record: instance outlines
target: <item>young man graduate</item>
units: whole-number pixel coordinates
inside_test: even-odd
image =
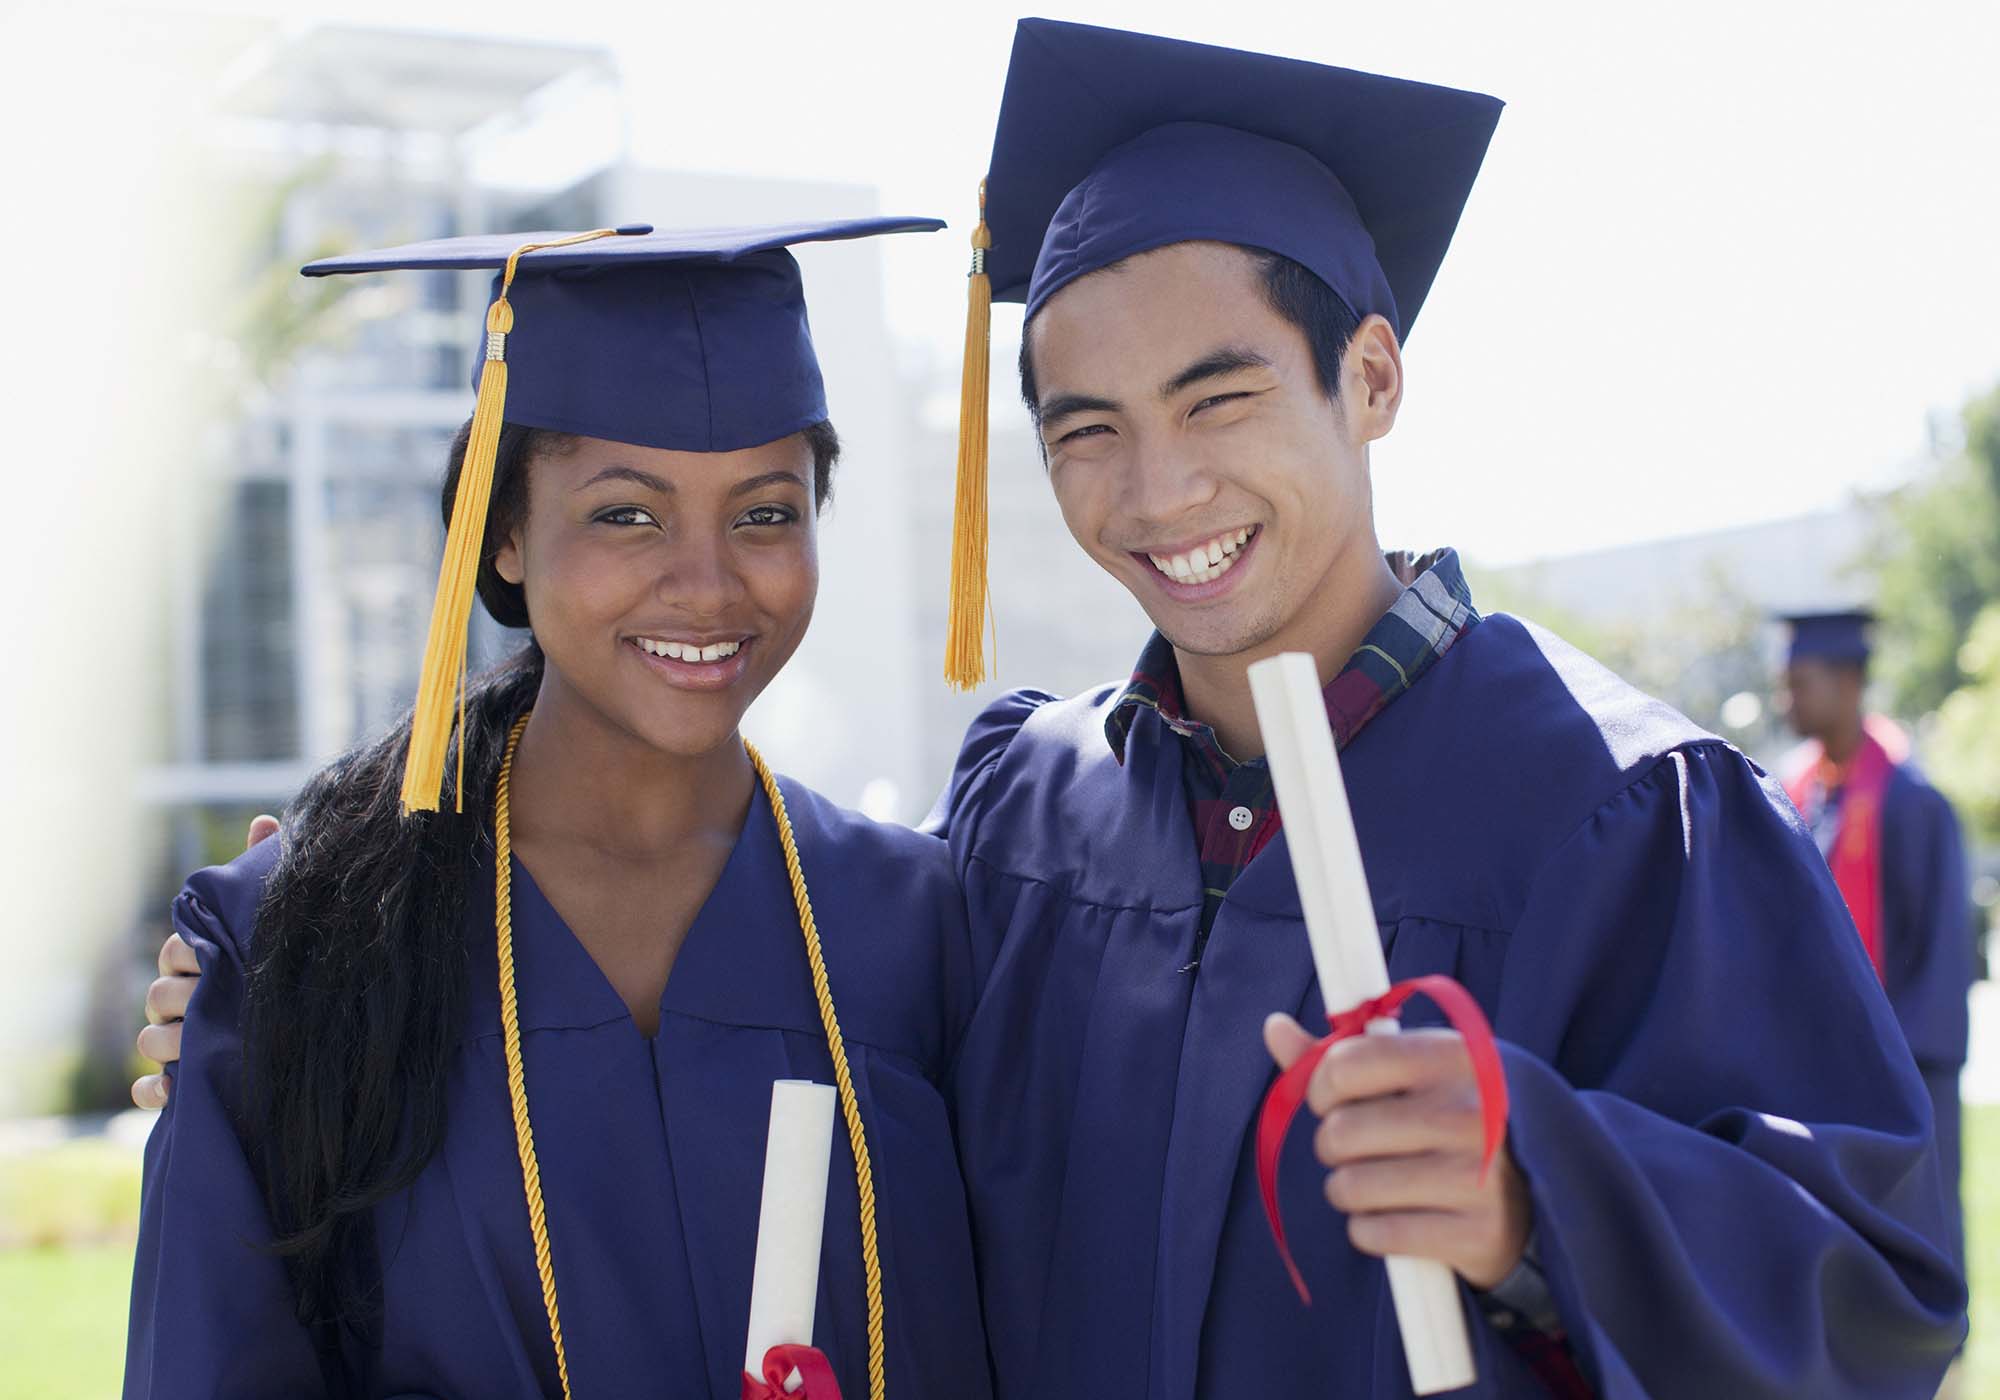
[[[1020,1398],[1410,1394],[1379,1254],[1442,1259],[1478,1293],[1482,1393],[1541,1394],[1567,1363],[1601,1396],[1930,1396],[1961,1334],[1964,1291],[1950,1256],[1927,1095],[1822,862],[1780,789],[1736,751],[1528,622],[1477,613],[1454,556],[1385,561],[1371,521],[1368,445],[1393,427],[1405,388],[1401,350],[1443,255],[1500,110],[1491,98],[1317,65],[1032,19],[1018,29],[976,243],[993,298],[1026,302],[1021,381],[1065,520],[1080,546],[1135,595],[1158,628],[1130,680],[1066,700],[1027,691],[1000,698],[974,724],[933,824],[954,847],[986,980],[952,1085],[999,1393]],[[1313,1309],[1302,1307],[1272,1246],[1253,1169],[1251,1125],[1273,1070],[1302,1053],[1322,1008],[1244,673],[1250,662],[1289,649],[1317,658],[1393,979],[1445,972],[1471,990],[1497,1030],[1512,1110],[1503,1156],[1482,1178],[1480,1117],[1464,1043],[1448,1030],[1340,1043],[1311,1079],[1317,1133],[1295,1133],[1279,1181]],[[971,680],[985,599],[979,574],[980,366],[972,367],[962,468],[956,679]],[[1558,414],[1563,343],[1552,300],[1524,295],[1520,379]]]
[[[1785,679],[1789,719],[1805,742],[1786,764],[1787,789],[1826,859],[1923,1077],[1932,1102],[1955,1256],[1963,1262],[1962,1228],[1959,1221],[1960,1129],[1959,1076],[1967,1055],[1969,990],[1975,962],[1971,910],[1962,844],[1952,808],[1910,759],[1907,739],[1894,724],[1863,709],[1874,617],[1863,610],[1794,615]]]

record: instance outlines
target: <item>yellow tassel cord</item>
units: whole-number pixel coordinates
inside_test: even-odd
[[[972,236],[973,255],[968,284],[968,308],[963,366],[945,677],[956,690],[970,690],[988,675],[983,646],[991,621],[988,564],[989,532],[988,484],[991,285],[984,264],[993,239],[985,219],[985,183],[980,182],[980,220]]]
[[[617,229],[599,229],[555,240],[522,245],[508,257],[500,293],[488,308],[486,353],[468,443],[457,484],[421,670],[401,794],[403,812],[438,810],[447,749],[456,728],[458,735],[456,810],[463,812],[463,699],[467,669],[468,627],[481,559],[508,383],[505,343],[513,328],[513,310],[507,298],[522,255],[541,249],[568,246],[616,235]]]
[[[883,1292],[878,1243],[876,1196],[864,1127],[804,873],[784,798],[773,773],[754,746],[744,746],[770,804],[784,856],[856,1169],[866,1297],[871,1400],[886,1400],[886,1372]],[[513,758],[528,717],[523,716],[512,729],[498,782],[495,805],[496,919],[503,1039],[515,1129],[535,1254],[564,1400],[571,1398],[546,1216],[527,1103],[521,1049],[512,950],[510,885],[511,857],[509,788]]]
[[[745,747],[772,809],[787,867],[822,1024],[827,1040],[856,1170],[866,1298],[871,1400],[884,1400],[886,1389],[883,1292],[877,1233],[876,1197],[864,1128],[818,932],[793,831],[783,795],[774,776],[758,750],[746,741]]]
[[[571,1394],[546,1215],[526,1093],[512,947],[511,903],[510,777],[517,746],[528,719],[524,714],[511,731],[498,782],[495,796],[496,934],[504,1053],[517,1143],[537,1267],[564,1400],[571,1400]]]

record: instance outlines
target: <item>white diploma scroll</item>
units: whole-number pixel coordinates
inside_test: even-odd
[[[749,1315],[744,1371],[761,1378],[765,1355],[773,1345],[812,1345],[836,1105],[835,1087],[799,1080],[774,1080]],[[796,1388],[799,1379],[795,1370],[787,1389]]]
[[[1390,989],[1387,970],[1322,690],[1313,659],[1304,653],[1285,653],[1249,666],[1248,676],[1288,846],[1322,998],[1330,1013],[1347,1010]],[[1456,1277],[1447,1265],[1431,1260],[1394,1256],[1385,1261],[1414,1392],[1424,1396],[1473,1385],[1476,1372]],[[1396,1034],[1398,1025],[1387,1018],[1370,1026],[1369,1034]]]

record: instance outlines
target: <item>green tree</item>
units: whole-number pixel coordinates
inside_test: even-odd
[[[1963,413],[1963,447],[1925,479],[1892,497],[1886,504],[1883,541],[1879,548],[1880,673],[1888,684],[1898,713],[1929,716],[1969,679],[1967,641],[1980,614],[2000,597],[2000,386],[1968,404]]]
[[[1980,614],[1956,661],[1969,680],[1949,695],[1940,706],[1930,744],[1930,775],[1950,797],[1964,824],[1978,841],[2000,843],[2000,602],[1993,602]]]

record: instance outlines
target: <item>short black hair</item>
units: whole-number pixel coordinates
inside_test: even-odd
[[[1265,250],[1243,248],[1257,264],[1262,288],[1269,308],[1304,334],[1313,356],[1316,377],[1324,394],[1336,397],[1344,352],[1360,325],[1360,318],[1324,280],[1295,260]],[[1032,415],[1038,416],[1039,395],[1030,354],[1030,339],[1024,326],[1019,359],[1020,392]]]

